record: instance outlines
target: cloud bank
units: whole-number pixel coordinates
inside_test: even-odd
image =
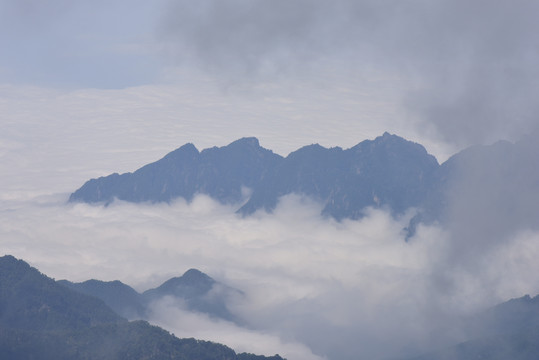
[[[538,270],[535,258],[539,251],[535,245],[539,235],[534,232],[522,232],[502,243],[485,244],[475,260],[484,266],[470,267],[444,262],[446,252],[452,245],[448,232],[435,227],[420,227],[417,236],[406,244],[402,230],[409,217],[394,219],[384,211],[370,211],[363,220],[338,222],[319,217],[320,205],[296,196],[283,197],[274,215],[259,213],[244,220],[236,216],[233,208],[223,206],[204,196],[199,196],[190,204],[180,201],[170,205],[137,205],[114,202],[109,208],[80,204],[64,205],[65,197],[42,199],[38,202],[3,202],[0,226],[3,252],[25,259],[50,276],[78,281],[96,278],[103,280],[119,279],[141,291],[158,285],[168,278],[179,275],[190,268],[198,268],[218,280],[245,292],[246,298],[228,302],[229,309],[244,322],[242,326],[187,312],[180,306],[173,306],[165,299],[154,305],[153,321],[180,336],[197,336],[207,340],[222,341],[240,351],[261,352],[271,355],[276,352],[291,359],[336,359],[381,358],[412,353],[461,339],[438,325],[451,324],[454,319],[506,299],[538,291],[539,283],[531,274]],[[443,280],[452,279],[451,286],[445,286]]]
[[[505,299],[539,291],[536,279],[539,235],[535,226],[535,185],[525,180],[536,178],[536,150],[530,157],[502,159],[523,170],[523,179],[512,179],[505,173],[492,173],[495,164],[471,161],[464,170],[473,170],[454,190],[449,227],[423,226],[408,244],[401,231],[410,215],[398,220],[381,211],[370,211],[362,221],[336,223],[319,217],[319,206],[306,199],[287,197],[272,216],[261,213],[242,221],[230,209],[201,196],[190,203],[151,206],[116,203],[106,208],[81,204],[65,205],[66,195],[51,195],[73,190],[88,178],[135,169],[190,141],[199,147],[222,146],[242,136],[258,136],[263,146],[284,154],[310,143],[348,147],[387,130],[424,144],[442,161],[463,145],[506,138],[514,139],[537,130],[538,61],[536,1],[405,1],[233,0],[169,1],[150,6],[148,2],[94,2],[86,5],[60,1],[0,1],[0,37],[7,47],[0,63],[0,166],[4,175],[0,181],[0,242],[2,251],[23,258],[53,277],[79,281],[93,277],[105,280],[119,279],[143,291],[193,267],[246,292],[246,300],[229,303],[231,310],[247,322],[243,327],[188,313],[165,302],[155,307],[155,321],[179,334],[194,333],[211,340],[225,341],[241,351],[278,352],[292,359],[337,359],[378,358],[425,349],[460,337],[437,325]],[[46,86],[73,86],[75,90],[51,89]],[[168,309],[175,315],[164,320],[161,310]],[[159,85],[125,87],[159,81]]]
[[[186,0],[132,1],[77,3],[55,0],[44,5],[34,0],[17,1],[5,0],[0,3],[0,27],[6,55],[0,61],[0,79],[2,83],[29,84],[53,87],[96,88],[122,88],[146,84],[171,83],[181,87],[189,77],[225,84],[224,89],[246,98],[255,93],[290,91],[300,94],[314,90],[326,89],[325,94],[336,92],[351,102],[366,97],[372,102],[400,102],[407,110],[383,121],[404,122],[426,136],[461,147],[475,143],[488,143],[503,138],[515,140],[524,134],[537,130],[538,59],[539,52],[535,35],[539,29],[534,17],[539,5],[532,1],[520,0],[509,3],[480,0],[397,1],[349,0],[324,1],[204,0],[194,2]],[[290,98],[284,95],[275,106],[290,106]],[[388,125],[383,129],[398,132]]]
[[[247,79],[274,80],[280,77],[316,77],[328,69],[351,74],[361,72],[367,79],[379,74],[387,78],[404,79],[405,86],[402,95],[412,119],[417,117],[419,128],[435,133],[442,140],[462,145],[495,141],[502,137],[514,140],[525,133],[536,130],[538,123],[536,99],[539,92],[537,63],[539,59],[539,51],[535,35],[539,29],[535,16],[539,8],[537,3],[524,0],[508,3],[479,0],[469,1],[403,1],[339,0],[331,2],[295,0],[256,1],[238,0],[231,1],[205,0],[194,4],[189,1],[171,1],[161,31],[162,40],[181,63],[197,64],[215,76],[240,81]]]

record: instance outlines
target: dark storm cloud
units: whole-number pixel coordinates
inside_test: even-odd
[[[226,1],[204,0],[200,1],[172,1],[162,31],[171,51],[182,61],[193,61],[216,75],[230,79],[272,78],[279,75],[289,76],[306,71],[315,78],[320,65],[337,66],[339,70],[368,72],[374,70],[408,78],[411,90],[403,96],[412,114],[420,117],[421,127],[426,131],[435,131],[443,140],[465,145],[477,142],[489,142],[501,137],[513,139],[537,127],[537,107],[535,100],[539,92],[537,63],[539,59],[539,48],[536,36],[539,26],[535,16],[539,11],[539,2],[520,0],[510,2],[478,0],[470,1],[365,1],[337,0],[333,2],[297,0],[252,1],[242,0]]]

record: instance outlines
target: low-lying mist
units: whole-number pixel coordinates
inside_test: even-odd
[[[449,261],[448,255],[457,256],[461,245],[466,252],[470,248],[451,238],[451,233],[437,226],[420,226],[415,236],[406,243],[404,230],[413,212],[395,220],[387,211],[368,209],[361,220],[339,222],[320,216],[321,205],[296,195],[284,197],[273,214],[260,212],[246,218],[235,215],[235,208],[221,205],[201,194],[189,204],[181,200],[171,204],[133,204],[116,202],[107,207],[65,203],[65,195],[31,201],[4,203],[0,225],[3,252],[24,259],[44,273],[55,278],[82,281],[92,278],[103,280],[120,280],[140,291],[157,286],[169,278],[183,274],[188,268],[197,268],[223,283],[241,290],[246,296],[229,299],[228,309],[241,320],[241,325],[190,312],[165,297],[152,305],[151,321],[182,337],[193,337],[225,343],[237,350],[271,355],[277,352],[291,360],[314,359],[401,358],[463,339],[464,334],[454,330],[459,318],[513,297],[538,293],[539,282],[534,275],[539,268],[537,260],[539,249],[534,244],[539,238],[535,231],[522,231],[504,241],[482,242],[482,249],[473,253],[475,266],[469,266],[469,262]]]

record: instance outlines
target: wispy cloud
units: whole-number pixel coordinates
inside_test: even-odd
[[[46,199],[38,203],[12,202],[10,208],[3,208],[0,225],[3,251],[27,260],[46,274],[75,281],[97,278],[104,280],[119,279],[141,291],[152,287],[191,268],[198,268],[220,281],[245,291],[246,297],[228,303],[229,309],[246,323],[242,326],[187,313],[180,307],[163,317],[163,309],[154,307],[154,320],[179,335],[198,335],[208,340],[225,341],[239,350],[254,352],[266,351],[293,354],[305,359],[328,356],[341,359],[356,358],[359,353],[371,358],[398,354],[407,349],[422,349],[436,344],[440,323],[451,324],[451,319],[511,297],[537,291],[539,285],[533,277],[523,277],[521,272],[534,273],[538,268],[534,259],[536,234],[523,232],[503,245],[487,243],[476,259],[487,266],[465,267],[444,262],[447,249],[452,245],[448,233],[435,227],[421,227],[416,237],[406,244],[402,231],[407,219],[394,219],[384,211],[371,211],[363,220],[338,222],[320,218],[320,205],[295,196],[283,198],[274,215],[262,213],[243,219],[234,214],[234,208],[220,205],[205,196],[199,196],[190,204],[180,201],[170,205],[141,205],[114,203],[108,207],[81,204],[65,205],[62,199]],[[453,279],[450,287],[444,287],[443,279]],[[246,345],[253,339],[260,347]],[[392,346],[386,344],[390,337]]]
[[[367,138],[374,138],[390,128],[400,135],[417,141],[422,140],[402,122],[393,121],[400,108],[389,98],[382,102],[374,101],[369,96],[357,97],[355,92],[341,92],[341,82],[328,89],[335,91],[330,94],[327,88],[311,88],[307,82],[294,89],[276,86],[269,89],[262,87],[248,95],[222,93],[214,83],[190,77],[182,86],[164,85],[143,86],[118,90],[87,89],[70,91],[27,86],[0,85],[0,117],[0,151],[2,172],[5,176],[0,179],[2,198],[29,197],[44,194],[73,191],[90,178],[102,176],[115,172],[128,172],[160,158],[169,152],[188,142],[194,143],[200,150],[214,146],[223,146],[244,136],[257,136],[262,146],[284,155],[303,146],[316,142],[326,146],[350,147]],[[427,141],[428,148],[442,158],[450,156],[452,149]]]
[[[313,354],[307,346],[297,342],[283,341],[278,334],[257,330],[243,328],[233,323],[218,319],[213,319],[204,314],[196,313],[187,311],[180,306],[175,299],[165,297],[151,305],[149,317],[152,323],[167,329],[179,337],[194,337],[198,339],[207,339],[226,344],[231,347],[237,352],[246,352],[260,354],[272,355],[278,352],[282,356],[289,359],[306,360],[320,360],[324,358]]]
[[[538,48],[536,44],[538,3],[522,0],[509,3],[484,1],[271,1],[218,0],[149,2],[95,2],[84,4],[59,1],[0,1],[0,37],[6,45],[0,65],[0,234],[2,251],[26,259],[50,276],[78,281],[93,277],[105,280],[119,279],[142,290],[193,267],[246,292],[246,301],[229,303],[230,309],[249,322],[245,328],[177,310],[178,319],[187,319],[191,329],[211,339],[224,339],[249,352],[242,339],[257,339],[277,351],[309,357],[331,353],[340,359],[392,355],[411,345],[421,349],[434,343],[436,325],[462,314],[513,296],[537,292],[537,229],[529,224],[535,187],[523,181],[503,195],[498,191],[506,175],[478,182],[492,164],[468,163],[469,174],[457,188],[450,209],[454,216],[448,227],[421,226],[415,238],[405,244],[401,231],[408,218],[394,219],[382,211],[370,211],[363,220],[338,222],[319,217],[319,205],[298,197],[286,197],[273,215],[260,214],[240,220],[231,209],[202,196],[190,204],[180,201],[170,205],[139,205],[116,203],[106,208],[81,204],[65,205],[66,195],[89,178],[133,170],[190,141],[200,148],[224,145],[243,136],[258,136],[263,146],[284,155],[308,143],[348,147],[387,130],[423,144],[442,161],[463,145],[520,136],[537,130]],[[535,152],[528,158],[513,162],[526,179],[535,179]],[[174,321],[162,325],[188,333]]]
[[[340,0],[329,3],[324,1],[253,1],[237,0],[224,3],[216,0],[207,0],[194,3],[187,1],[172,1],[161,33],[164,41],[182,63],[197,64],[215,76],[235,81],[274,81],[280,77],[317,76],[322,69],[333,68],[337,73],[362,74],[368,79],[377,73],[404,82],[401,94],[412,118],[418,120],[419,128],[427,132],[433,131],[443,140],[465,145],[480,142],[491,142],[501,137],[514,139],[537,128],[537,107],[534,100],[539,92],[537,64],[539,53],[534,35],[539,30],[533,14],[538,12],[538,3],[523,0],[510,3],[482,1],[363,1]]]

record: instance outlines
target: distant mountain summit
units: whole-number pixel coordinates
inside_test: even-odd
[[[306,195],[324,204],[323,213],[337,219],[350,218],[359,218],[366,207],[384,207],[396,214],[403,213],[406,209],[421,205],[431,184],[434,172],[438,169],[438,163],[434,156],[428,154],[424,147],[387,132],[374,140],[366,140],[347,150],[338,147],[328,149],[318,145],[310,145],[293,152],[272,169],[254,190],[249,200],[239,211],[243,214],[250,214],[261,208],[271,212],[275,207],[279,197],[293,193]]]
[[[141,168],[133,173],[117,174],[90,180],[71,195],[69,201],[78,201],[90,203],[102,202],[109,203],[115,199],[133,202],[168,202],[180,197],[189,201],[198,193],[207,195],[223,203],[239,203],[242,199],[242,191],[244,187],[254,188],[269,171],[283,158],[260,146],[257,138],[242,138],[224,147],[213,147],[199,152],[193,144],[186,144],[157,161]]]
[[[61,284],[81,293],[101,299],[117,313],[128,319],[147,319],[153,303],[166,297],[179,303],[186,310],[204,313],[212,317],[238,322],[237,318],[230,313],[227,307],[227,301],[233,297],[243,296],[242,292],[219,282],[197,269],[190,269],[181,276],[171,278],[159,286],[139,293],[129,286],[117,280],[108,282],[96,280],[90,280],[79,283],[75,283],[65,280],[57,281]]]
[[[306,196],[322,204],[322,214],[338,220],[348,218],[357,219],[362,217],[367,207],[385,209],[398,216],[413,207],[417,213],[407,228],[408,238],[414,236],[418,224],[437,222],[454,226],[456,233],[476,228],[476,224],[485,224],[480,235],[487,238],[501,236],[520,227],[538,228],[539,206],[539,146],[532,135],[516,143],[500,141],[491,145],[472,146],[454,155],[441,165],[421,145],[386,132],[373,140],[366,140],[349,149],[323,147],[317,144],[305,146],[283,157],[261,147],[256,138],[243,138],[223,147],[206,149],[200,152],[191,144],[187,144],[172,152],[157,162],[144,166],[133,173],[115,174],[88,181],[70,196],[71,202],[109,203],[115,199],[134,202],[168,202],[180,197],[189,201],[197,194],[205,194],[222,203],[236,205],[238,213],[246,216],[260,210],[272,212],[281,197],[291,194]],[[245,188],[251,189],[251,196],[244,198]],[[457,234],[462,237],[476,235]]]
[[[0,260],[0,359],[19,360],[37,359],[58,360],[86,359],[91,360],[164,360],[208,360],[212,359],[235,360],[285,360],[277,355],[269,357],[245,353],[237,354],[227,346],[211,342],[192,339],[180,339],[160,328],[143,321],[128,321],[118,315],[97,297],[103,297],[116,304],[120,303],[109,295],[119,295],[123,297],[133,293],[127,286],[117,282],[106,283],[94,279],[77,288],[96,292],[100,296],[96,297],[69,288],[69,283],[59,283],[47,277],[23,261],[10,256],[2,256]],[[191,272],[185,281],[198,283],[201,274],[195,273],[196,278],[191,278]]]
[[[200,152],[191,144],[186,144],[158,161],[140,168],[133,173],[117,174],[90,180],[72,194],[69,200],[91,203],[109,203],[115,199],[133,202],[167,202],[180,197],[190,201],[196,193],[208,195],[222,203],[242,205],[242,188],[252,189],[252,195],[238,211],[245,216],[261,209],[272,212],[281,196],[296,193],[312,197],[324,205],[323,213],[339,219],[360,217],[363,209],[368,206],[389,208],[395,213],[401,213],[407,209],[421,204],[438,166],[437,160],[420,145],[387,133],[373,140],[366,140],[347,150],[336,147],[328,149],[316,144],[303,147],[284,158],[260,146],[257,138],[243,138],[223,147],[214,147]]]
[[[207,275],[196,269],[190,269],[180,277],[175,277],[168,280],[158,287],[145,291],[142,295],[144,303],[150,305],[153,301],[161,299],[165,297],[169,297],[181,300],[189,310],[208,314],[213,317],[220,318],[231,321],[238,321],[227,309],[226,301],[231,297],[244,295],[241,291],[234,289],[216,281]]]

